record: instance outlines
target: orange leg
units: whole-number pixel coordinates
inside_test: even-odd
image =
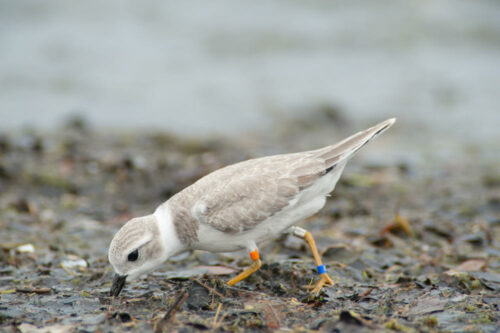
[[[317,266],[318,272],[321,275],[318,281],[315,285],[311,287],[313,294],[317,294],[321,291],[322,287],[326,284],[334,285],[334,282],[326,272],[325,266],[323,265],[322,260],[317,249],[314,239],[310,233],[304,229],[297,227],[292,227],[293,235],[297,237],[302,238],[306,241],[310,248]]]
[[[250,252],[250,257],[252,260],[252,264],[246,269],[234,278],[229,281],[227,285],[232,286],[241,281],[245,279],[252,274],[258,270],[261,266],[261,262],[259,258],[259,255],[258,250],[255,250]]]

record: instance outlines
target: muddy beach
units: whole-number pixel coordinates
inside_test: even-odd
[[[203,175],[224,165],[270,153],[239,140],[216,139],[202,140],[181,138],[161,132],[144,133],[108,133],[90,128],[82,121],[75,120],[49,134],[30,130],[1,135],[0,145],[0,330],[8,332],[209,331],[227,332],[270,331],[370,332],[374,331],[433,332],[496,332],[500,324],[500,168],[496,160],[477,160],[463,152],[459,163],[442,161],[426,169],[404,160],[383,162],[357,158],[351,161],[335,191],[322,211],[301,224],[312,232],[335,284],[313,298],[304,287],[313,284],[317,276],[313,259],[303,241],[286,235],[261,247],[263,267],[244,282],[228,288],[225,282],[250,263],[245,253],[215,254],[199,251],[183,254],[170,260],[159,270],[127,285],[118,298],[109,297],[109,291],[114,273],[107,259],[107,248],[112,237],[122,224],[132,217],[149,213],[159,204]],[[277,151],[294,149],[283,140],[267,144]],[[396,135],[388,135],[388,142],[398,139]]]

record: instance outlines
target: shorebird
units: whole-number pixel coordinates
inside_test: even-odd
[[[108,258],[116,273],[110,292],[111,296],[118,296],[127,281],[153,270],[171,257],[190,250],[202,250],[214,252],[231,252],[245,249],[249,254],[253,264],[228,282],[231,287],[261,268],[257,244],[287,232],[304,239],[311,249],[317,268],[319,279],[312,289],[312,293],[318,293],[325,284],[334,285],[323,264],[311,233],[295,224],[319,211],[324,205],[327,197],[333,190],[348,160],[369,141],[386,130],[396,121],[392,118],[351,136],[338,143],[320,149],[296,153],[276,155],[248,160],[224,167],[205,176],[173,196],[157,208],[153,214],[132,219],[119,230],[110,243]]]

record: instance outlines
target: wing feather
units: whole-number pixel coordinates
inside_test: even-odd
[[[325,168],[324,160],[311,158],[306,154],[286,154],[247,161],[216,171],[212,178],[217,178],[218,182],[213,182],[209,185],[209,179],[203,182],[202,186],[211,190],[206,192],[199,199],[207,208],[203,219],[198,219],[220,231],[234,233],[242,232],[251,229],[263,221],[279,212],[291,203],[300,191],[309,186],[317,179]]]

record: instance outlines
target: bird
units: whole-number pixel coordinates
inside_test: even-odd
[[[325,285],[334,285],[318,252],[314,239],[309,231],[294,225],[313,215],[323,207],[329,194],[333,191],[348,161],[367,143],[393,125],[396,119],[390,118],[374,126],[359,132],[335,144],[314,150],[268,156],[243,161],[215,170],[174,195],[158,207],[152,214],[131,219],[114,235],[109,247],[108,258],[115,272],[109,296],[118,296],[127,282],[152,271],[170,258],[187,251],[200,250],[215,252],[230,252],[246,250],[251,258],[251,265],[226,283],[231,286],[245,279],[261,267],[258,245],[265,241],[277,238],[284,233],[289,233],[306,241],[313,255],[319,277],[311,292],[318,294]]]

